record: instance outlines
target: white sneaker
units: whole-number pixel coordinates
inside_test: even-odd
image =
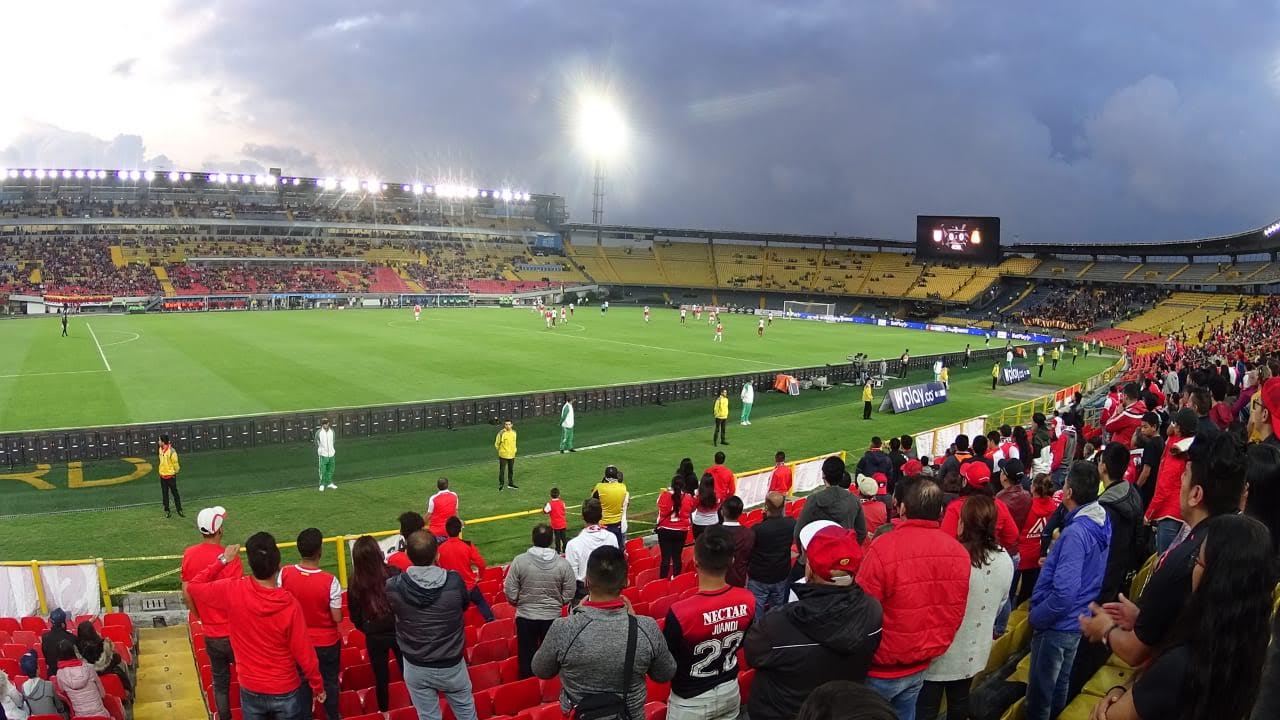
[[[324,485],[320,485],[318,489],[320,493],[321,492],[324,492],[325,488],[325,486]]]
[[[331,482],[327,486],[328,489],[337,489],[337,485]]]
[[[747,426],[749,423],[745,421],[741,421],[740,424],[742,426]]]

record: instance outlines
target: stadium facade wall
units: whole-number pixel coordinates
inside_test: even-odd
[[[580,413],[715,397],[722,388],[734,390],[749,380],[758,387],[771,387],[776,374],[788,374],[803,382],[825,375],[832,384],[853,382],[858,371],[851,363],[566,390],[388,405],[346,408],[115,426],[0,433],[0,466],[15,467],[36,464],[152,456],[158,435],[169,434],[180,452],[239,449],[260,446],[310,441],[320,419],[328,417],[343,437],[359,437],[497,423],[508,418],[515,421],[557,415],[566,396],[576,398],[576,411]],[[911,357],[908,369],[928,369],[939,356],[953,366],[962,359],[962,352]],[[1004,358],[1004,349],[974,350],[973,361]],[[897,358],[888,360],[891,372],[901,367]]]

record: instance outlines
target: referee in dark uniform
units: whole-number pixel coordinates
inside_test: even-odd
[[[61,315],[61,324],[62,330],[61,337],[68,337],[68,321],[69,319],[65,309]]]

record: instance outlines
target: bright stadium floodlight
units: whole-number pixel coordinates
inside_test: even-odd
[[[296,186],[300,185],[301,182],[301,178],[296,177],[292,179],[292,185]]]
[[[427,194],[435,194],[437,189],[433,186],[426,186],[424,189]]]
[[[180,175],[177,171],[172,171],[168,173],[168,179],[170,183],[176,183],[180,180]]]
[[[22,177],[25,179],[30,179],[35,175],[31,169],[24,169],[22,172]]]
[[[147,170],[144,174],[144,178],[147,182],[151,182],[155,179],[156,173],[152,170]]]
[[[376,178],[370,178],[366,180],[366,187],[369,192],[377,193],[381,191],[382,187],[381,182]]]
[[[626,124],[622,114],[612,99],[602,94],[588,93],[580,96],[576,124],[576,134],[579,145],[591,158],[600,161],[616,158],[625,149],[628,132]]]
[[[106,179],[107,175],[107,171],[100,169],[96,171],[96,179],[102,180]]]
[[[185,182],[192,180],[192,174],[189,172],[183,172],[181,175],[181,180]]]
[[[414,183],[412,186],[412,190],[413,194],[418,195],[422,195],[424,191],[424,187],[422,183]]]
[[[215,183],[220,184],[226,184],[229,180],[228,176],[224,173],[219,172],[214,175],[212,179]]]
[[[129,179],[136,182],[141,179],[141,172],[136,170],[132,170],[129,174]]]
[[[43,169],[37,169],[35,172],[35,178],[38,180],[44,180],[46,171]]]
[[[8,177],[11,179],[17,179],[19,176],[19,171],[15,169],[10,169],[8,172]]]
[[[468,196],[473,199],[477,197],[478,193],[478,189],[474,187],[470,187],[467,192]]]
[[[341,189],[345,191],[353,191],[359,189],[359,181],[354,178],[345,178],[341,184]]]

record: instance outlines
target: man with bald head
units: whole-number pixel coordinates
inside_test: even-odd
[[[791,570],[791,546],[795,531],[795,519],[785,515],[785,495],[775,491],[766,496],[764,507],[764,519],[753,527],[754,537],[754,546],[747,563],[747,588],[756,598],[756,618],[762,617],[766,611],[784,605],[787,600],[788,580]]]

